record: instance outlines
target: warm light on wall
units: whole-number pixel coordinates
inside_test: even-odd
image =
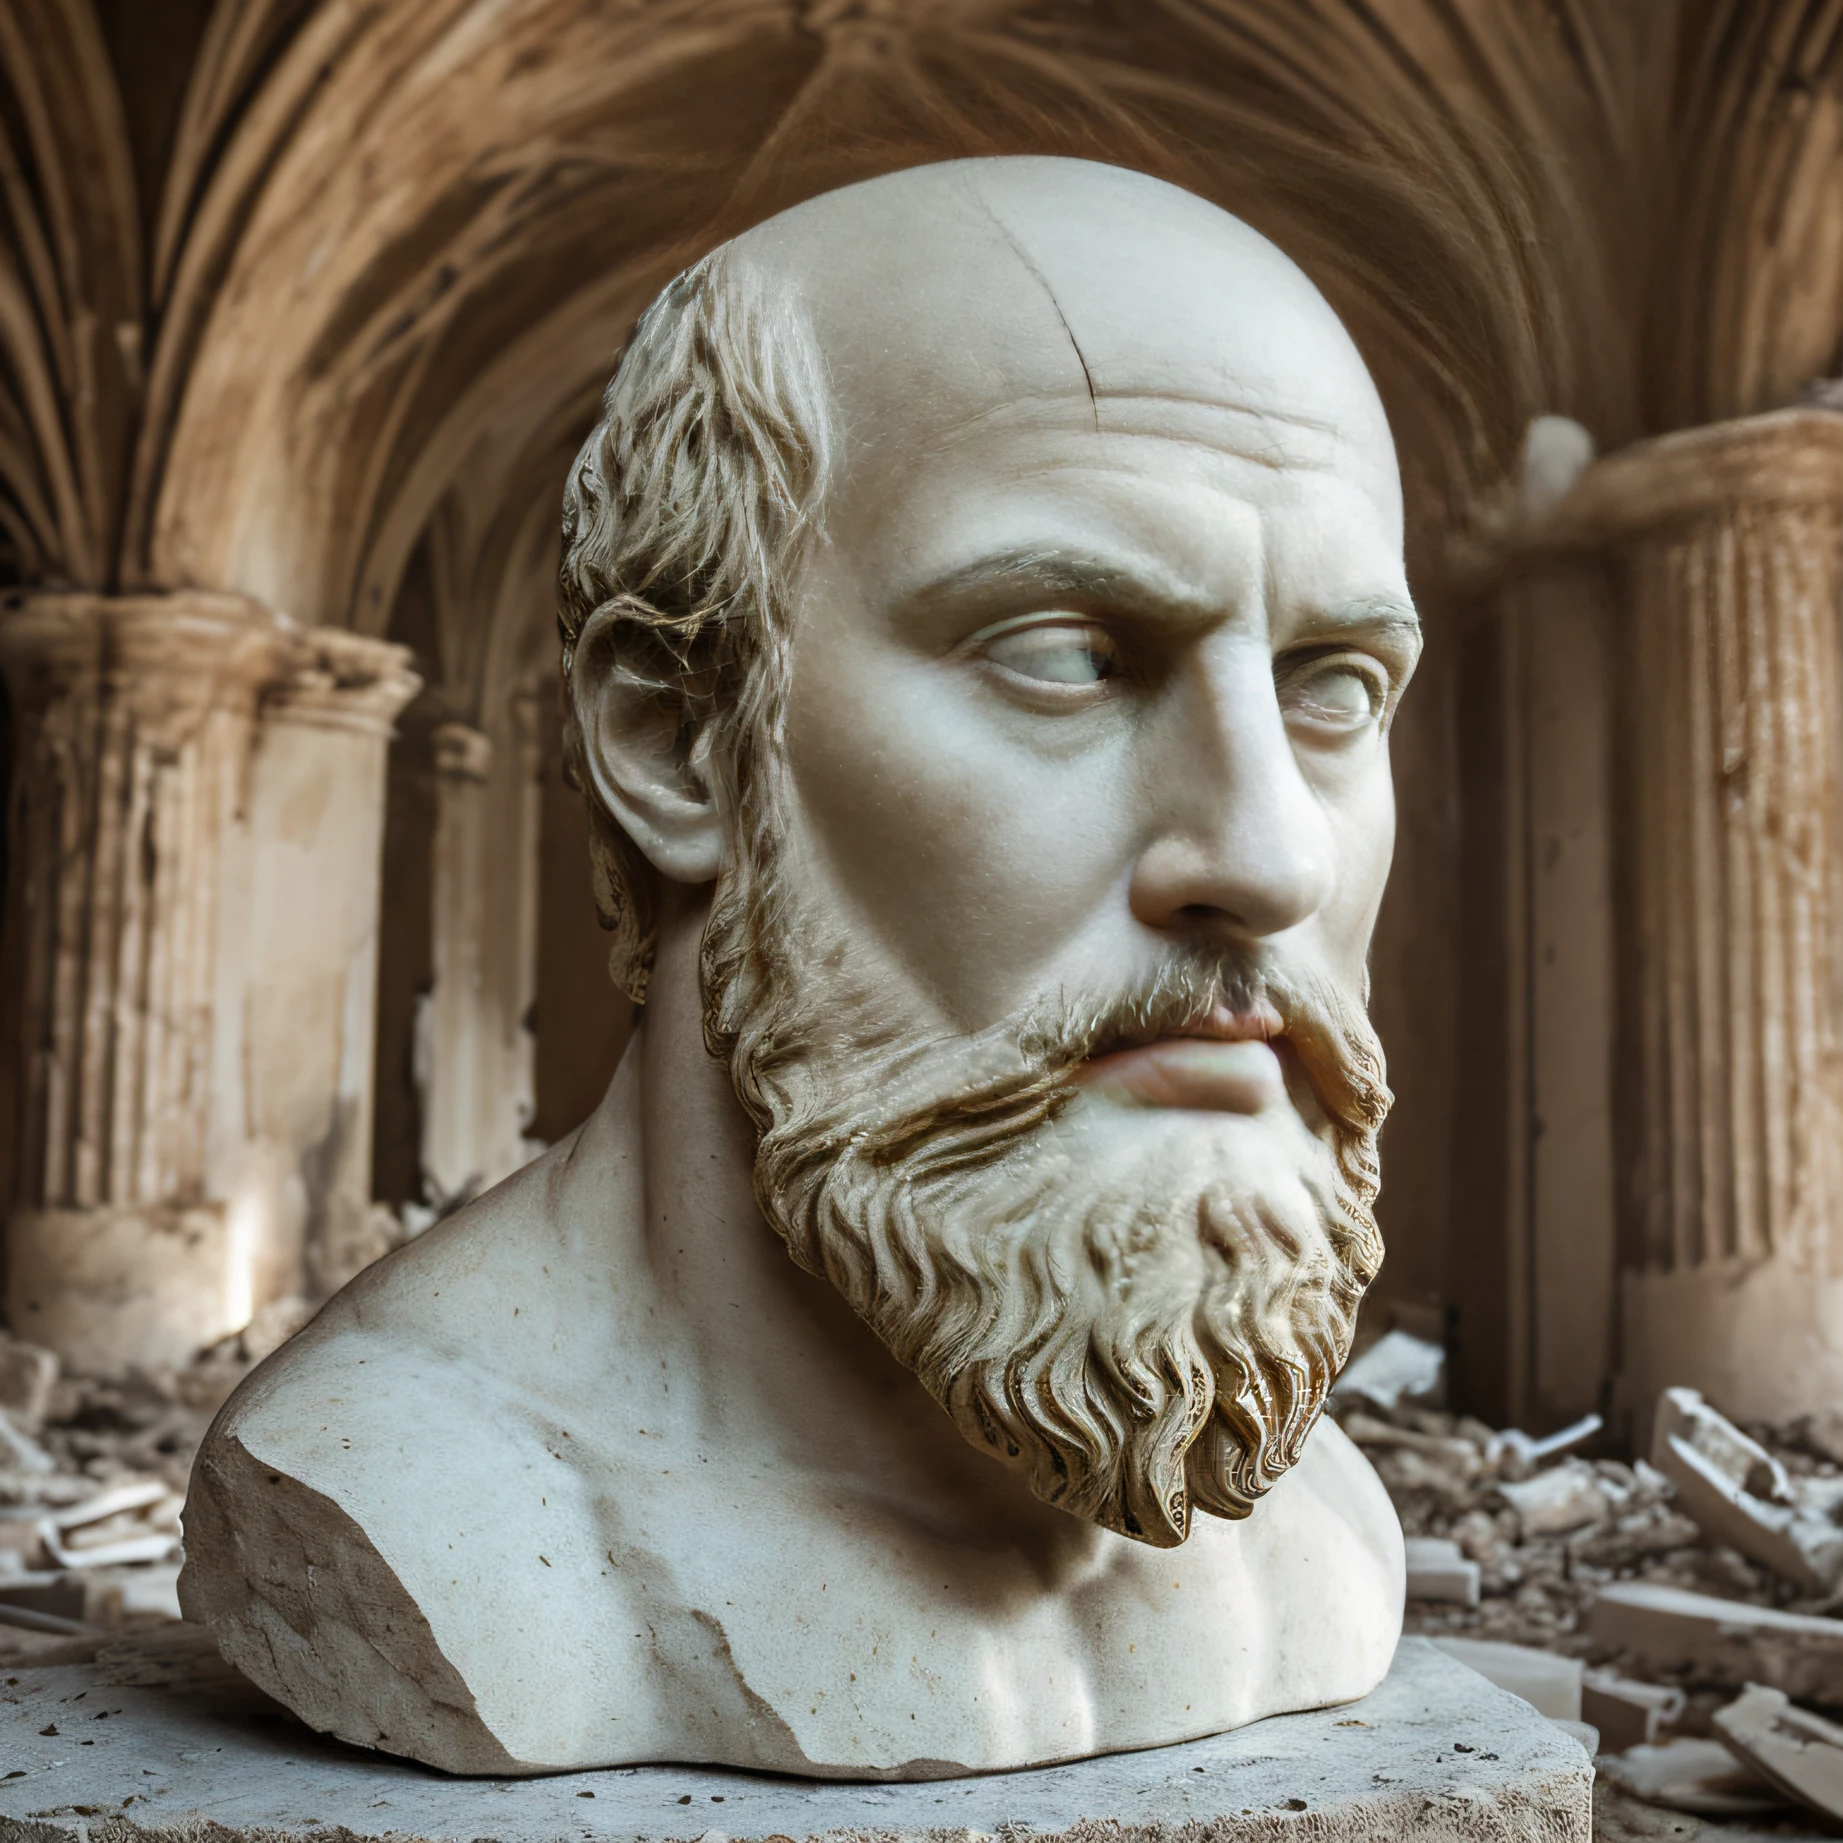
[[[255,1268],[263,1231],[263,1202],[260,1193],[253,1187],[243,1189],[228,1206],[224,1268],[224,1309],[226,1334],[239,1331],[249,1324],[255,1313]]]

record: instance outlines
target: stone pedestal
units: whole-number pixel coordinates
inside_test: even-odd
[[[110,1647],[95,1664],[24,1671],[0,1695],[0,1755],[19,1776],[0,1779],[0,1837],[80,1843],[106,1818],[112,1838],[210,1834],[222,1843],[330,1836],[550,1843],[563,1835],[596,1843],[662,1838],[900,1840],[1029,1835],[1039,1839],[1120,1836],[1156,1843],[1206,1836],[1219,1843],[1310,1837],[1316,1843],[1511,1843],[1589,1843],[1592,1767],[1583,1747],[1563,1730],[1421,1640],[1405,1639],[1387,1681],[1357,1705],[1273,1719],[1212,1739],[1027,1772],[894,1785],[810,1781],[688,1766],[659,1765],[513,1781],[457,1780],[322,1741],[226,1671],[197,1627]]]
[[[412,685],[401,650],[340,635],[307,635],[243,598],[193,593],[148,596],[14,595],[0,611],[0,651],[16,718],[8,946],[16,995],[14,1186],[6,1240],[6,1313],[14,1329],[93,1373],[177,1363],[243,1325],[265,1300],[301,1289],[316,1199],[349,1193],[355,1182],[319,1112],[368,1115],[378,819],[388,719]],[[330,1061],[314,1056],[319,1009],[329,1003],[350,1040]],[[305,985],[316,987],[307,1007],[275,1003]],[[357,1184],[363,1197],[369,1131],[361,1135]]]

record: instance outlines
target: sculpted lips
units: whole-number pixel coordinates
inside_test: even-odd
[[[1253,1114],[1288,1099],[1281,1056],[1285,1049],[1282,1020],[1265,1002],[1246,1012],[1232,1012],[1222,1005],[1181,1033],[1111,1048],[1088,1059],[1075,1074],[1076,1083],[1124,1104]]]

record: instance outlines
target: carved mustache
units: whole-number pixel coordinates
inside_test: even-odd
[[[1326,977],[1264,956],[1199,950],[1172,958],[1157,970],[1101,999],[1058,993],[987,1029],[962,1037],[909,1039],[886,1019],[824,1049],[802,1045],[816,1066],[830,1065],[832,1093],[851,1087],[855,1100],[848,1117],[817,1118],[813,1094],[786,1095],[785,1128],[798,1132],[812,1156],[834,1154],[847,1133],[857,1155],[879,1165],[909,1158],[927,1144],[935,1171],[984,1162],[994,1150],[1058,1115],[1081,1091],[1072,1076],[1086,1060],[1109,1049],[1172,1035],[1228,1033],[1282,1037],[1293,1049],[1336,1135],[1338,1159],[1346,1181],[1366,1204],[1379,1188],[1374,1139],[1392,1103],[1379,1043],[1364,1011]],[[854,1062],[874,1073],[874,1094],[855,1088],[847,1071]],[[753,1079],[772,1083],[775,1074],[758,1068]],[[780,1055],[801,1052],[783,1038]]]
[[[1059,1076],[1098,1056],[1170,1037],[1283,1040],[1292,1046],[1327,1116],[1351,1133],[1378,1131],[1391,1105],[1380,1045],[1363,1009],[1325,975],[1282,963],[1275,956],[1199,950],[1172,960],[1134,986],[1100,1003],[1060,1000],[1045,1010],[1020,1034],[1019,1046],[1026,1059]]]

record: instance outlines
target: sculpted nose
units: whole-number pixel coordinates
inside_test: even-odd
[[[1181,699],[1150,768],[1154,824],[1133,871],[1129,898],[1137,920],[1162,930],[1225,933],[1252,943],[1295,928],[1323,907],[1332,893],[1335,869],[1326,813],[1299,769],[1267,663],[1233,688],[1193,685]]]

